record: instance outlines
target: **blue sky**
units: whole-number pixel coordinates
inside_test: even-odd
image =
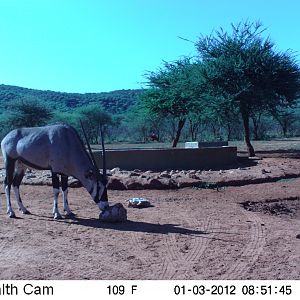
[[[0,0],[0,84],[7,84],[39,89],[69,92],[97,92],[121,89],[140,88],[145,80],[144,73],[158,69],[163,60],[172,61],[184,55],[195,55],[194,45],[177,38],[181,36],[194,41],[202,34],[208,34],[214,29],[224,28],[230,30],[230,24],[245,20],[253,21],[260,20],[267,29],[267,33],[275,43],[278,50],[285,50],[289,48],[300,53],[300,0],[247,0],[127,0]]]

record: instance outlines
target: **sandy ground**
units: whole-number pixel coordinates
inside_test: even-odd
[[[53,220],[51,215],[52,205],[52,189],[48,186],[35,186],[27,185],[22,187],[23,202],[33,215],[23,215],[15,209],[18,218],[10,219],[5,215],[4,194],[0,195],[1,204],[0,213],[0,279],[300,279],[300,187],[300,178],[295,180],[237,186],[229,186],[218,189],[184,188],[176,190],[141,190],[109,191],[109,197],[112,204],[119,202],[125,204],[125,200],[131,197],[146,197],[154,206],[142,209],[128,208],[128,222],[116,224],[100,223],[98,219],[99,211],[83,188],[70,189],[69,196],[70,206],[77,215],[75,219]],[[12,205],[16,208],[14,200]]]

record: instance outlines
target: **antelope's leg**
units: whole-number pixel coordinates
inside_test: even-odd
[[[61,181],[62,191],[64,207],[64,210],[66,214],[66,216],[70,217],[74,217],[75,215],[70,209],[68,202],[68,176],[64,175],[61,175]]]
[[[21,163],[17,161],[13,178],[13,182],[12,183],[16,198],[19,208],[22,212],[24,214],[30,214],[30,212],[25,208],[23,204],[20,196],[19,187],[24,176],[25,172],[25,168],[22,163]]]
[[[62,217],[60,213],[59,214],[58,205],[59,187],[59,178],[57,174],[52,172],[52,178],[53,192],[54,196],[53,211],[52,211],[54,219],[61,219]]]
[[[5,163],[6,171],[6,175],[4,181],[5,190],[7,207],[7,213],[10,218],[14,218],[15,216],[15,214],[12,208],[11,203],[10,195],[11,187],[13,179],[14,168],[15,166],[15,161],[12,159],[8,157],[6,157]]]

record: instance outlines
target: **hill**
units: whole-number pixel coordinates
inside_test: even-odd
[[[101,104],[104,110],[113,114],[121,113],[127,110],[131,106],[136,103],[138,96],[142,90],[118,90],[109,92],[93,93],[75,93],[57,92],[46,90],[40,90],[0,84],[0,109],[8,109],[16,101],[23,99],[35,99],[40,100],[53,108],[58,109],[63,111],[90,104]]]

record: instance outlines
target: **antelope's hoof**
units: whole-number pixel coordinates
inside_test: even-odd
[[[9,219],[10,218],[16,218],[16,216],[14,212],[12,211],[10,212],[8,212]]]
[[[61,218],[63,217],[59,214],[55,213],[54,215],[54,219],[57,220],[63,219]]]
[[[75,217],[76,215],[76,214],[72,212],[69,212],[65,214],[66,217],[71,218]]]
[[[21,212],[25,215],[31,215],[31,212],[26,209],[27,210]]]

